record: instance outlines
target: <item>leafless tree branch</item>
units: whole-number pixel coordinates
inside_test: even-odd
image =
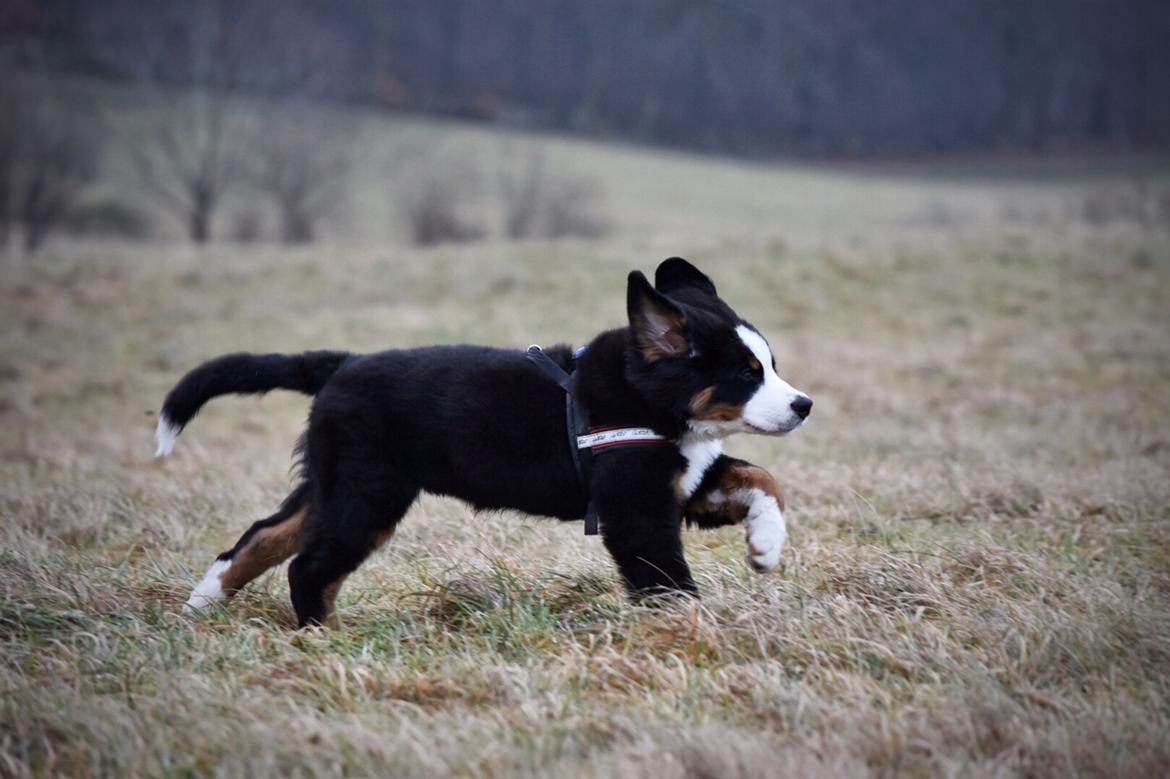
[[[0,80],[4,86],[0,92],[0,239],[6,244],[12,225],[22,225],[25,251],[36,252],[51,231],[57,228],[95,177],[101,142],[101,125],[93,120],[91,108],[73,99],[67,99],[42,84],[25,85],[6,78]]]
[[[349,150],[353,145],[355,129],[353,123],[321,110],[298,104],[289,109],[268,111],[260,125],[249,163],[249,177],[254,186],[273,200],[279,213],[282,240],[287,243],[306,243],[314,240],[320,220],[332,213],[343,201],[350,165]]]

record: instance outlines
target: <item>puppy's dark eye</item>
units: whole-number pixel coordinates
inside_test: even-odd
[[[742,381],[749,382],[753,382],[757,379],[757,374],[756,370],[750,367],[747,367],[740,371],[739,377]]]

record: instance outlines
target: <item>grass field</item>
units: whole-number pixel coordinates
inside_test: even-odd
[[[921,170],[765,166],[556,139],[543,141],[551,164],[600,179],[614,231],[600,242],[488,242],[423,250],[406,247],[393,220],[395,194],[410,182],[386,176],[378,159],[401,133],[434,134],[491,171],[506,139],[485,130],[366,118],[363,160],[345,213],[311,249],[256,245],[55,241],[35,260],[6,256],[0,293],[0,775],[553,775],[557,776],[1166,775],[1170,744],[1170,229],[1117,219],[1098,224],[1081,218],[1085,200],[1138,176],[1165,187],[1165,164],[971,167],[937,176]],[[755,576],[742,561],[742,529],[686,533],[687,548],[703,601],[648,609],[626,604],[601,543],[571,525],[508,514],[475,515],[457,501],[423,498],[392,542],[349,581],[339,600],[342,630],[294,632],[283,570],[267,576],[229,605],[197,620],[178,609],[211,560],[288,491],[289,454],[308,408],[300,396],[218,400],[204,411],[167,461],[151,460],[154,414],[166,389],[196,362],[229,350],[374,349],[460,340],[512,346],[582,340],[623,320],[625,274],[679,253],[710,271],[724,297],[771,338],[783,376],[816,398],[808,426],[786,440],[732,439],[727,449],[771,469],[786,492],[791,537],[778,573]]]

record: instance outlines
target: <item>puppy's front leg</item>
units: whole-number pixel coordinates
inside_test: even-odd
[[[695,493],[686,502],[685,515],[688,522],[703,527],[716,527],[741,522],[745,524],[747,561],[757,572],[764,572],[776,567],[787,536],[783,497],[773,477],[765,469],[742,460],[721,456],[711,467]]]
[[[608,453],[595,469],[592,492],[600,518],[604,544],[614,559],[625,584],[632,597],[664,593],[697,594],[697,588],[684,555],[681,533],[682,513],[671,487],[671,477],[677,464],[669,458],[678,456],[665,452]]]
[[[758,573],[774,569],[778,565],[787,534],[786,523],[783,513],[783,498],[770,475],[762,469],[756,468],[766,479],[765,486],[748,488],[742,498],[748,505],[746,524],[746,552],[749,563]]]

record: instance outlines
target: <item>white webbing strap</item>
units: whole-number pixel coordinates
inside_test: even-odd
[[[631,428],[618,428],[594,432],[576,437],[578,449],[593,448],[613,444],[629,444],[653,441],[665,441],[665,437],[656,433],[651,428],[637,427]]]

